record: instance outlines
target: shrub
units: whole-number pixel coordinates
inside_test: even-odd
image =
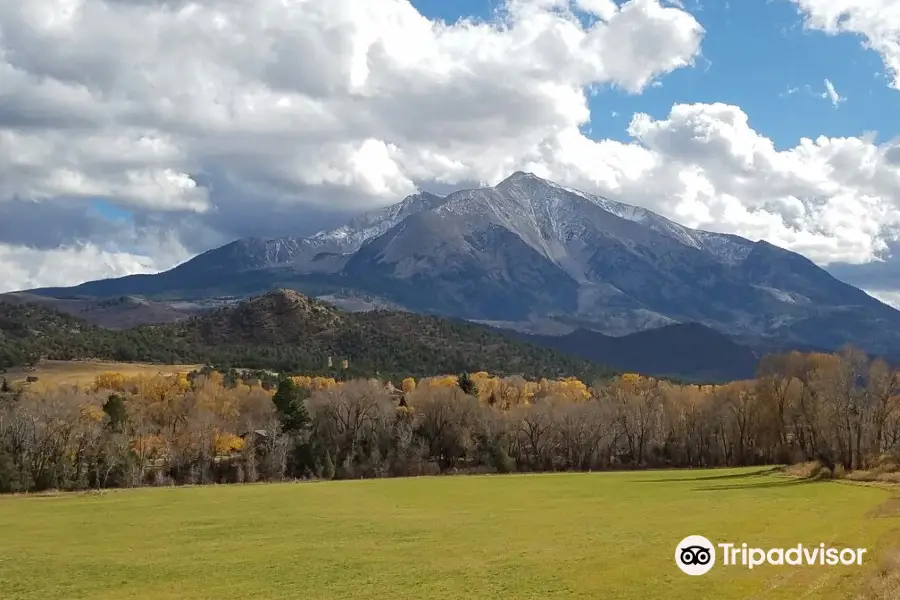
[[[515,468],[515,462],[509,455],[505,447],[501,446],[498,446],[495,451],[494,456],[494,461],[496,469],[498,473],[511,473]]]

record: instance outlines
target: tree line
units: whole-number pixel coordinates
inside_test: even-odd
[[[704,467],[779,464],[818,460],[830,467],[857,470],[881,467],[900,456],[900,372],[851,348],[833,354],[794,352],[763,357],[756,379],[713,386],[684,385],[633,374],[610,376],[588,385],[575,378],[530,380],[479,373],[403,380],[397,384],[374,379],[337,380],[321,376],[280,377],[263,373],[221,373],[210,368],[185,374],[130,377],[115,373],[99,374],[90,386],[5,385],[0,393],[0,491],[67,490],[131,486],[399,476],[462,472],[520,472],[662,467]]]

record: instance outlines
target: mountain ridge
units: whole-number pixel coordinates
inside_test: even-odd
[[[642,331],[620,337],[607,336],[593,331],[581,329],[559,336],[515,333],[519,339],[602,363],[616,370],[646,374],[658,377],[674,377],[688,381],[715,383],[751,379],[755,376],[760,355],[749,348],[712,329],[696,323],[680,323]]]
[[[93,325],[111,329],[122,329],[139,325],[169,323],[190,318],[202,310],[200,306],[183,306],[179,307],[166,303],[153,301],[130,295],[104,298],[80,297],[57,298],[21,292],[0,294],[0,301],[12,303],[39,304],[70,315],[78,317]]]
[[[0,300],[0,369],[27,364],[45,358],[64,360],[88,358],[180,364],[204,363],[221,366],[270,369],[311,374],[338,372],[341,360],[349,360],[348,368],[340,371],[347,376],[417,377],[485,370],[500,374],[554,377],[575,376],[588,381],[611,373],[603,365],[515,339],[475,324],[402,312],[377,310],[364,313],[348,313],[290,290],[277,290],[179,322],[117,330],[104,329],[44,305]],[[335,360],[334,366],[327,365],[329,356]]]

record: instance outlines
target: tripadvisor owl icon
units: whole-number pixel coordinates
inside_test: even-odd
[[[677,546],[675,552],[675,563],[687,575],[695,576],[704,575],[714,566],[716,561],[715,546],[707,538],[697,535],[690,535],[682,540]]]

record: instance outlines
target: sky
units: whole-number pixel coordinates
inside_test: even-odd
[[[100,278],[165,270],[203,251],[240,237],[304,236],[340,224],[353,214],[397,202],[410,193],[496,184],[515,170],[529,171],[562,184],[645,207],[688,226],[764,240],[801,253],[845,280],[891,303],[900,301],[900,3],[894,0],[255,0],[0,0],[0,291],[72,284]]]

